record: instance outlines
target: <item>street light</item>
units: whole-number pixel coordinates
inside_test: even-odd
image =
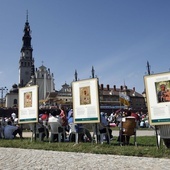
[[[5,87],[1,87],[0,89],[1,93],[1,107],[3,107],[3,92],[9,90]]]

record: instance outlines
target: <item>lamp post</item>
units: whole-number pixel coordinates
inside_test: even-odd
[[[3,107],[3,102],[4,104],[3,99],[3,94],[6,89],[6,91],[9,90],[5,87],[1,87],[0,89],[1,93],[1,107]]]

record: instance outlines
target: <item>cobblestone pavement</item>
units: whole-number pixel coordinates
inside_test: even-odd
[[[151,158],[141,157],[121,156],[94,154],[79,153],[63,152],[51,151],[26,149],[8,148],[0,148],[0,170],[93,170],[91,169],[100,170],[118,170],[116,169],[123,170],[121,169],[130,170],[152,170],[150,169],[159,170],[170,170],[170,160],[168,159]]]
[[[116,169],[135,170],[148,170],[152,169],[157,170],[170,170],[170,159],[147,158],[143,157],[117,156],[112,155],[90,154],[81,153],[59,152],[55,151],[35,150],[11,148],[0,148],[0,170],[85,170],[89,170],[93,169],[98,170],[112,170]],[[139,131],[138,136],[150,136],[155,135],[153,131]],[[32,133],[28,132],[24,132],[23,135],[25,137],[30,137]],[[114,131],[113,135],[116,136],[118,135],[118,131]]]

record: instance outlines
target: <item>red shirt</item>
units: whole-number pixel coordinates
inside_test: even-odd
[[[42,120],[48,120],[48,116],[49,118],[48,114],[44,113],[41,117]]]
[[[131,116],[135,117],[135,118],[138,122],[140,120],[139,116],[135,113],[131,113]]]

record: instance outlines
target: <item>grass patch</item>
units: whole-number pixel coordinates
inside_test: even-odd
[[[111,141],[111,144],[109,145],[105,143],[103,145],[99,144],[91,143],[81,143],[77,144],[70,142],[64,142],[59,143],[55,142],[56,143],[49,143],[47,139],[44,142],[36,141],[31,142],[29,137],[22,140],[18,138],[13,140],[9,140],[1,139],[0,146],[0,147],[4,147],[30,149],[50,150],[54,151],[75,152],[91,153],[98,154],[108,154],[115,155],[136,156],[144,157],[165,158],[170,158],[170,149],[168,149],[164,146],[162,145],[160,149],[157,148],[156,143],[156,137],[154,136],[141,137],[137,137],[137,146],[133,146],[133,137],[131,137],[130,144],[131,145],[125,146],[120,146],[118,142],[115,140]]]

